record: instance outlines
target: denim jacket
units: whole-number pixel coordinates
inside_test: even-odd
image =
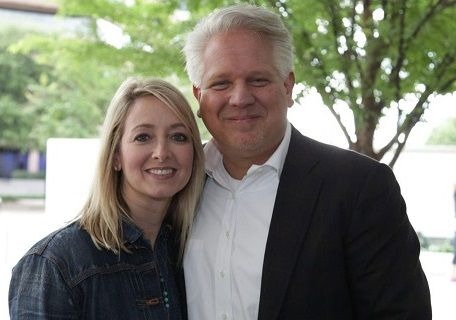
[[[134,225],[123,221],[123,241],[132,252],[116,254],[108,250],[96,248],[89,235],[76,221],[64,228],[54,232],[34,245],[17,264],[13,269],[9,292],[9,306],[11,319],[107,319],[129,319],[180,320],[186,318],[184,293],[179,284],[183,277],[172,262],[176,252],[171,245],[172,241],[170,228],[162,226],[153,250],[150,245],[142,236],[142,232]]]

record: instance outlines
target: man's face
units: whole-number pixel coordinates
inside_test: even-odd
[[[210,41],[203,55],[203,61],[204,69],[201,88],[194,88],[194,94],[200,105],[200,114],[206,126],[214,138],[220,150],[226,157],[237,158],[249,158],[253,163],[258,164],[264,163],[276,149],[283,137],[286,127],[287,108],[293,105],[292,90],[294,83],[294,76],[292,72],[284,79],[274,67],[272,47],[257,34],[249,31],[238,30],[214,36]]]

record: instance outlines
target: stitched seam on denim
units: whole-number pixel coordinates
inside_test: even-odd
[[[119,264],[115,265],[111,265],[106,267],[98,267],[90,269],[85,270],[84,272],[70,280],[69,286],[72,288],[76,286],[83,281],[95,275],[100,274],[109,274],[126,271],[138,271],[155,270],[155,262],[148,263],[139,265],[135,265],[124,263]]]

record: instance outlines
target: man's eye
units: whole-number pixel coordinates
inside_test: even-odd
[[[182,133],[175,133],[171,135],[171,139],[174,141],[179,142],[187,142],[189,140],[188,136]]]
[[[140,134],[136,136],[135,135],[134,141],[143,142],[145,142],[149,140],[150,139],[149,135],[145,134]]]
[[[253,79],[251,82],[253,86],[261,87],[264,86],[265,86],[270,82],[266,79]]]
[[[221,82],[217,82],[211,85],[211,88],[215,90],[223,90],[229,87],[227,86],[229,85],[227,81],[219,81]]]

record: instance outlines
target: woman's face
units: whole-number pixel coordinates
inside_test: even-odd
[[[146,203],[151,200],[168,201],[188,183],[192,172],[193,156],[193,146],[189,130],[186,127],[166,105],[154,96],[145,96],[137,99],[130,108],[124,125],[124,129],[118,150],[115,157],[115,165],[122,170],[123,175],[122,182],[122,190],[127,204],[132,201],[136,203]]]

